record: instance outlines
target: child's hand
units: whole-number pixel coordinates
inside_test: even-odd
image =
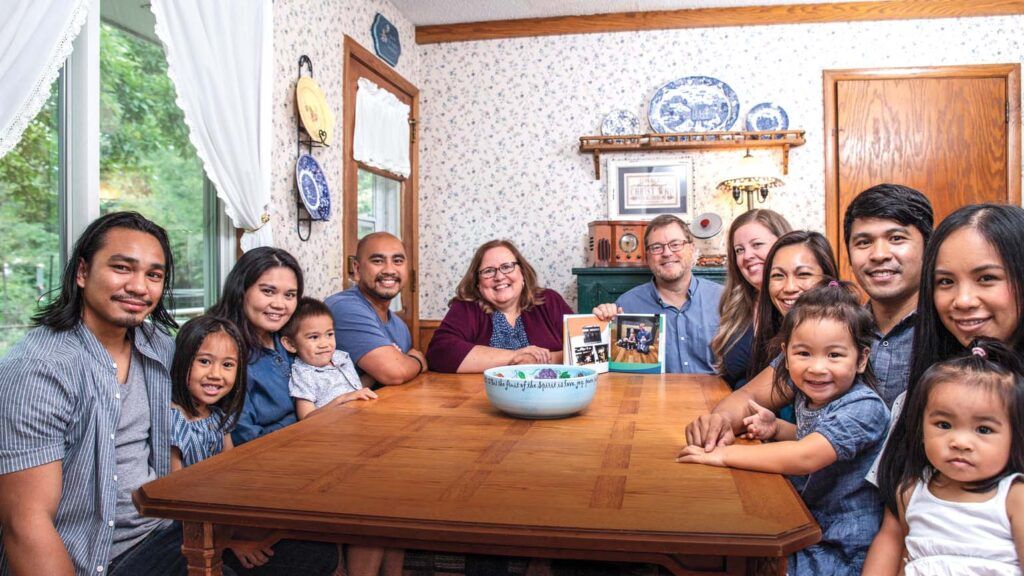
[[[758,404],[752,399],[747,401],[752,414],[742,419],[746,429],[745,438],[759,440],[768,440],[774,438],[778,431],[778,425],[775,414],[770,410]]]
[[[718,446],[708,453],[703,446],[689,445],[680,450],[675,462],[684,463],[696,463],[722,467],[726,466],[724,462],[724,452],[727,447]]]
[[[344,402],[347,402],[357,400],[368,400],[375,399],[379,396],[368,388],[359,388],[361,389],[342,395],[345,399]]]

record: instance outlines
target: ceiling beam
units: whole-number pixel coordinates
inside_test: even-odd
[[[801,4],[672,10],[666,11],[634,12],[477,22],[416,27],[416,43],[423,44],[538,36],[714,27],[871,21],[991,16],[1024,14],[1024,0],[883,0],[820,4]]]

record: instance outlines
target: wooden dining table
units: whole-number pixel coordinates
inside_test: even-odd
[[[489,404],[482,375],[448,375],[425,373],[407,385],[381,388],[377,400],[352,402],[330,408],[296,424],[144,485],[134,495],[141,514],[181,520],[190,575],[220,575],[220,553],[227,540],[225,526],[264,528],[287,538],[450,552],[655,563],[675,574],[784,574],[786,555],[820,540],[820,529],[788,481],[783,476],[674,462],[685,440],[684,425],[711,408],[730,391],[716,376],[600,374],[594,399],[582,413],[562,419],[532,420],[510,417]]]

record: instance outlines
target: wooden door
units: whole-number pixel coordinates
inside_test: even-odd
[[[413,346],[418,347],[418,203],[417,193],[418,153],[416,141],[416,120],[418,116],[418,89],[388,65],[346,35],[345,41],[344,121],[343,264],[344,287],[348,287],[352,284],[351,266],[359,238],[373,231],[388,231],[401,239],[406,245],[409,268],[409,275],[392,310],[406,323],[413,337]],[[359,78],[366,78],[378,86],[391,92],[402,102],[410,106],[410,176],[404,177],[354,161],[352,147],[354,131],[357,83]]]
[[[842,229],[842,218],[848,204],[861,191],[879,183],[887,182],[907,185],[924,193],[932,201],[937,223],[947,215],[965,204],[988,202],[1020,204],[1020,64],[909,69],[825,71],[826,197],[826,230],[838,257],[843,278],[851,278]]]

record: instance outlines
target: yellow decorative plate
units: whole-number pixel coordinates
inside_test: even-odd
[[[333,114],[328,107],[323,91],[311,77],[301,77],[298,81],[296,88],[297,105],[302,125],[314,141],[319,141],[326,145],[330,144],[332,137]]]

